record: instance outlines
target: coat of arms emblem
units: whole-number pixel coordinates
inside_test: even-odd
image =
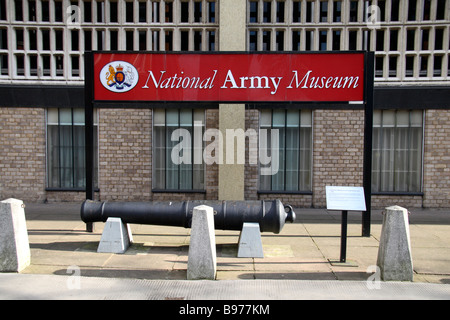
[[[119,92],[125,92],[130,90],[137,84],[138,76],[137,70],[134,66],[129,63],[122,61],[116,61],[108,64],[104,66],[102,70],[100,75],[102,84],[110,91]]]

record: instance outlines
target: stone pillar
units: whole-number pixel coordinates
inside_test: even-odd
[[[409,230],[408,213],[407,209],[397,206],[386,207],[386,212],[384,215],[377,262],[377,265],[380,269],[381,275],[381,279],[385,281],[413,281],[413,268]]]
[[[216,253],[215,234],[214,223],[213,208],[205,205],[194,207],[193,212],[190,243],[189,248],[187,274],[187,280],[200,280],[200,279],[215,280],[217,268],[216,259]]]
[[[231,164],[226,162],[226,129],[241,129],[245,132],[245,104],[219,104],[219,129],[223,135],[224,141],[223,159],[224,163],[219,165],[219,172],[218,195],[219,200],[244,200],[244,164],[237,164],[236,152],[245,152],[245,150],[238,150],[235,143],[234,157],[235,161]],[[246,51],[246,8],[247,2],[240,0],[221,0],[219,3],[219,33],[219,51]]]
[[[223,164],[219,164],[218,196],[219,200],[244,200],[244,184],[245,164],[241,163],[237,163],[238,159],[237,154],[240,152],[245,152],[245,150],[238,150],[238,145],[235,140],[234,146],[234,150],[228,146],[228,151],[233,153],[233,157],[227,156],[226,150],[227,146],[231,139],[231,135],[235,132],[236,129],[242,129],[245,133],[245,105],[237,104],[221,104],[219,107],[219,129],[222,133],[223,137]],[[232,163],[227,162],[227,158],[233,161]]]
[[[19,272],[29,266],[31,257],[27,230],[25,216],[23,201],[11,198],[0,202],[0,272]]]
[[[222,0],[218,2],[220,7],[219,10],[219,51],[246,51],[246,8],[247,2],[240,0]]]

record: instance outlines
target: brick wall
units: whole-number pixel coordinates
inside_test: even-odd
[[[427,110],[425,114],[424,161],[424,180],[423,182],[424,190],[423,207],[439,207],[450,208],[450,110]]]
[[[364,110],[315,110],[313,120],[314,122],[313,131],[313,207],[326,207],[325,185],[344,186],[362,186],[363,176],[364,123]]]
[[[102,200],[173,200],[206,199],[214,200],[218,198],[218,168],[216,164],[206,166],[206,182],[205,193],[152,193],[152,109],[99,109],[99,183],[100,193],[98,197]],[[277,198],[284,202],[299,207],[326,207],[325,190],[326,185],[362,186],[364,112],[360,110],[314,110],[313,115],[314,124],[313,129],[314,140],[313,151],[313,195],[285,194],[258,194],[258,166],[250,165],[246,151],[245,179],[245,199],[252,200]],[[45,191],[46,183],[46,151],[45,108],[0,108],[0,131],[2,151],[0,155],[0,199],[13,197],[29,201],[82,201],[85,196],[84,192]],[[378,195],[372,197],[372,207],[380,208],[395,204],[410,208],[417,207],[450,208],[450,139],[450,110],[427,110],[425,114],[423,196],[408,196]],[[259,129],[259,110],[246,110],[246,129]],[[208,109],[206,113],[206,128],[218,128],[218,109]],[[245,145],[248,149],[248,138]]]
[[[65,202],[83,202],[86,198],[86,192],[84,191],[47,191],[46,194],[46,201],[50,203]],[[95,199],[99,201],[99,194],[95,192]]]
[[[115,200],[173,200],[206,199],[214,200],[218,198],[218,168],[216,164],[206,166],[206,193],[151,193],[151,109],[101,109],[100,114],[99,141],[100,163],[100,178],[101,198]],[[325,185],[362,186],[364,127],[364,110],[314,110],[313,115],[314,122],[313,131],[313,195],[285,194],[258,194],[258,166],[250,165],[246,151],[245,178],[245,199],[249,200],[278,198],[284,202],[301,207],[326,207]],[[372,205],[377,208],[396,204],[408,207],[450,207],[449,201],[450,189],[450,158],[447,154],[450,144],[447,137],[450,136],[450,110],[427,110],[425,119],[424,196],[404,196],[378,195],[372,197]],[[246,110],[246,129],[259,129],[259,110]],[[208,109],[206,113],[206,128],[218,128],[218,109]],[[248,138],[245,146],[248,150]]]
[[[46,166],[45,163],[45,148],[46,144],[45,139],[45,110],[40,108],[0,108],[0,133],[1,141],[0,164],[0,196],[1,200],[12,197],[28,201],[45,201]]]
[[[244,199],[249,200],[258,200],[258,185],[259,181],[258,172],[258,164],[250,164],[249,157],[249,139],[246,139],[245,148],[246,146],[245,163]],[[245,123],[245,130],[251,129],[255,130],[258,134],[259,130],[259,110],[246,110],[245,115],[246,116]],[[258,157],[259,160],[259,154]]]
[[[100,114],[99,140],[100,164],[100,187],[102,200],[174,200],[207,199],[214,200],[218,198],[218,168],[216,164],[206,166],[206,193],[151,193],[151,109],[101,109]],[[364,110],[314,110],[313,115],[314,122],[313,171],[313,195],[289,194],[258,194],[258,166],[250,165],[246,151],[245,178],[245,200],[265,199],[279,199],[285,203],[300,207],[326,207],[325,185],[362,186],[364,130]],[[378,195],[372,197],[372,207],[381,208],[395,204],[407,207],[450,207],[449,201],[450,189],[450,157],[446,152],[450,146],[448,140],[450,110],[427,110],[425,119],[424,196],[406,196]],[[259,129],[259,110],[246,110],[246,129]],[[218,109],[208,109],[206,113],[206,128],[218,128]],[[248,138],[245,146],[248,150]]]
[[[423,202],[422,200],[422,196],[398,195],[373,195],[371,202],[373,208],[383,209],[390,206],[397,205],[406,208],[417,208],[422,207]]]
[[[151,173],[152,169],[151,152],[151,147],[152,143],[151,136],[152,114],[151,109],[134,109],[125,108],[121,109],[99,109],[99,180],[100,196],[101,200],[151,200]]]
[[[218,200],[218,175],[219,177],[218,164],[214,164],[206,165],[206,179],[205,183],[206,195],[206,200]],[[206,112],[206,118],[205,129],[219,129],[219,109],[207,109]],[[208,144],[212,142],[205,142]]]
[[[118,201],[147,200],[163,201],[170,200],[188,200],[217,199],[218,187],[218,169],[216,164],[206,167],[206,193],[184,193],[164,192],[152,193],[152,109],[100,109],[99,118],[99,184],[101,200],[114,200]],[[218,109],[206,110],[206,128],[218,128]]]

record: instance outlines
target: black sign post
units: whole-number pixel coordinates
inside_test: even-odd
[[[364,85],[365,83],[364,94],[365,111],[364,138],[364,146],[363,169],[363,186],[365,194],[366,211],[362,215],[362,237],[370,237],[371,227],[371,200],[372,178],[372,151],[373,143],[372,139],[373,133],[373,123],[374,97],[373,93],[374,87],[374,52],[367,52],[365,55],[365,78]]]
[[[93,104],[94,100],[94,69],[93,52],[86,52],[85,55],[85,146],[86,168],[86,200],[94,200],[94,125],[94,108]],[[94,232],[94,227],[93,223],[86,223],[86,232]]]
[[[348,220],[347,222],[348,216],[348,211],[344,210],[342,212],[341,231],[341,241],[340,260],[341,264],[346,262],[346,257],[347,239],[347,230]]]

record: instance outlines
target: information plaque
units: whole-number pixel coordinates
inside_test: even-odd
[[[352,211],[366,211],[366,207],[363,187],[334,186],[326,186],[326,194],[327,210]]]
[[[364,191],[363,187],[333,186],[326,186],[326,194],[327,210],[335,210],[342,211],[341,234],[341,244],[340,259],[336,261],[330,260],[331,265],[348,266],[358,266],[354,263],[350,263],[346,261],[347,233],[348,215],[348,211],[366,211],[366,207]]]

